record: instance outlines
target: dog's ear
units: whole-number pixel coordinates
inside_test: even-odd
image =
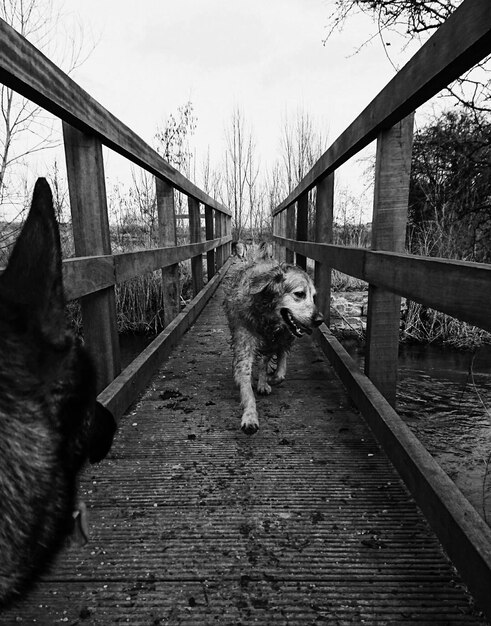
[[[22,325],[38,330],[50,343],[57,344],[64,341],[66,326],[64,314],[64,304],[61,263],[61,251],[58,227],[55,217],[50,187],[44,178],[39,178],[35,185],[32,202],[29,214],[14,247],[7,267],[0,280],[0,293],[4,306],[3,314],[12,318],[20,316]]]
[[[263,272],[251,277],[250,284],[250,293],[253,295],[269,292],[276,294],[282,293],[281,292],[284,280],[284,272],[281,266],[276,266],[265,272]]]

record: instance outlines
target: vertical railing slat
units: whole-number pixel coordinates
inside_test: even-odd
[[[296,238],[299,241],[308,241],[308,191],[299,197],[297,204],[297,215]],[[296,256],[296,264],[303,269],[306,270],[307,265],[305,256],[298,254]]]
[[[291,239],[295,239],[296,232],[295,213],[295,204],[291,204],[286,210],[286,224],[285,226],[286,238]],[[285,249],[285,260],[287,263],[294,264],[294,252],[289,249]]]
[[[224,218],[227,226],[226,227],[226,232],[228,236],[231,236],[232,232],[232,220],[231,216],[227,215],[224,214]],[[231,241],[229,241],[226,245],[226,258],[230,257],[231,253]]]
[[[201,240],[201,228],[200,203],[192,197],[188,197],[189,223],[190,243],[199,243]],[[203,287],[203,268],[202,255],[200,254],[191,259],[192,280],[193,294],[195,296],[200,292]]]
[[[277,227],[279,236],[283,237],[287,237],[287,215],[286,210],[277,215]],[[278,250],[277,257],[280,262],[285,262],[287,254],[287,249],[284,245],[279,245]]]
[[[156,178],[156,196],[158,219],[158,227],[159,245],[163,247],[177,246],[177,239],[174,190],[172,186],[163,180]],[[163,315],[164,325],[166,326],[179,314],[180,306],[179,264],[175,264],[168,267],[162,268],[162,285],[164,306],[163,309]]]
[[[317,186],[315,224],[315,238],[316,242],[330,244],[333,242],[333,213],[334,191],[334,172],[320,181]],[[315,283],[317,291],[317,300],[318,306],[324,316],[326,325],[330,326],[331,275],[331,267],[316,261],[315,266]]]
[[[414,116],[410,115],[390,129],[383,132],[378,136],[375,178],[374,205],[372,228],[372,249],[400,252],[404,252],[405,244]],[[367,343],[365,365],[366,373],[392,406],[395,406],[396,398],[401,297],[370,284],[367,323]]]
[[[75,252],[77,256],[107,255],[111,254],[111,249],[102,148],[100,141],[94,137],[85,134],[63,122],[63,130]],[[115,291],[113,286],[81,298],[84,340],[87,347],[94,360],[97,373],[97,389],[101,392],[119,373],[121,368],[119,342],[117,327]]]
[[[205,235],[207,240],[214,240],[214,220],[213,209],[209,206],[205,204]],[[211,250],[207,252],[206,260],[207,266],[207,279],[208,281],[214,276],[215,272],[215,250]]]

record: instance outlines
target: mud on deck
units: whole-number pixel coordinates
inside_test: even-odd
[[[239,430],[240,414],[238,394],[232,383],[229,335],[221,307],[221,289],[161,369],[137,405],[123,419],[110,457],[98,467],[90,467],[83,478],[82,491],[90,513],[91,541],[86,547],[66,549],[45,579],[25,602],[0,617],[0,624],[40,624],[103,625],[120,623],[153,625],[328,624],[484,624],[473,611],[471,601],[420,512],[350,402],[322,353],[306,338],[296,343],[286,382],[268,397],[259,399],[260,432],[249,439]]]

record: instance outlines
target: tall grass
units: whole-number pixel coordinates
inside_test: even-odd
[[[433,309],[408,300],[402,314],[401,335],[401,341],[411,341],[423,343],[437,343],[465,349],[474,349],[486,343],[491,343],[491,335],[486,331]],[[471,261],[481,260],[476,258],[463,257],[459,225],[454,223],[447,224],[434,221],[430,221],[408,228],[408,250],[413,254],[421,256]]]

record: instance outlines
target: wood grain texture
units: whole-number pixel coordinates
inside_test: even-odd
[[[169,164],[154,150],[129,128],[103,107],[37,49],[1,19],[0,21],[0,81],[53,114],[57,117],[87,134],[96,136],[102,143],[186,194],[225,213],[230,214],[228,209],[210,197]]]
[[[92,257],[68,259],[63,261],[63,269],[64,287],[66,300],[73,300],[144,273],[158,270],[186,260],[196,255],[204,253],[212,249],[217,248],[230,241],[230,237],[225,237],[195,244],[187,244],[173,248],[160,248],[129,253],[120,253],[110,256],[103,255]]]
[[[296,205],[292,204],[286,211],[286,233],[285,237],[288,239],[294,239],[296,232]],[[285,262],[294,264],[295,257],[294,253],[290,248],[286,247],[285,250]]]
[[[76,255],[82,256],[111,254],[111,249],[102,150],[102,145],[97,138],[87,135],[64,122],[63,131],[74,242]],[[85,296],[81,301],[84,341],[94,361],[97,373],[97,389],[101,390],[118,375],[121,370],[119,340],[117,329],[116,304],[114,286],[108,286],[103,289]]]
[[[414,115],[412,114],[388,130],[382,131],[377,141],[372,229],[372,249],[403,252],[405,248],[412,147]],[[391,405],[395,407],[398,370],[398,363],[401,297],[383,288],[370,285],[368,296],[368,305],[365,362],[365,372]]]
[[[320,181],[317,186],[315,217],[315,241],[321,243],[331,244],[333,240],[333,217],[334,195],[334,173],[329,175]],[[331,279],[331,266],[315,261],[315,283],[317,291],[317,303],[320,310],[324,316],[326,327],[330,326]]]
[[[206,240],[214,240],[214,212],[213,208],[209,206],[205,206],[205,234]],[[207,252],[206,260],[207,274],[207,279],[210,280],[214,276],[215,272],[215,249],[212,249]]]
[[[201,220],[199,203],[193,198],[189,197],[188,200],[189,224],[189,229],[190,243],[197,243],[201,242]],[[203,261],[201,253],[200,255],[196,255],[191,258],[192,285],[193,289],[193,295],[195,296],[200,292],[203,287]]]
[[[170,248],[164,248],[128,253],[113,254],[116,282],[120,282],[139,275],[146,272],[154,271],[162,267],[166,267],[186,260],[200,256],[207,251],[222,245],[229,239],[226,237],[218,239],[192,244],[187,244]]]
[[[317,261],[329,264],[335,269],[445,313],[491,332],[491,320],[489,314],[491,307],[491,265],[424,257],[388,252],[372,251],[361,248],[351,248],[333,245],[282,239],[283,244],[291,249]]]
[[[116,282],[113,257],[109,256],[85,257],[64,260],[62,264],[64,290],[65,294],[65,299],[69,301],[77,299],[115,284]]]
[[[297,202],[296,227],[296,239],[299,241],[308,241],[308,202],[309,204],[308,192],[300,196]],[[298,253],[296,255],[296,264],[303,269],[306,270],[306,257]]]
[[[487,616],[491,617],[491,534],[491,530],[455,485],[373,384],[363,373],[326,326],[322,325],[315,333],[317,339],[376,438],[398,471],[472,593]]]
[[[398,73],[321,157],[300,183],[273,212],[280,212],[297,200],[301,195],[316,185],[322,177],[336,169],[375,139],[381,130],[389,128],[401,120],[482,59],[491,53],[491,2],[487,0],[466,0]]]
[[[170,184],[156,177],[156,198],[158,221],[158,235],[160,247],[176,247],[177,241],[174,190]],[[180,292],[179,269],[178,262],[171,265],[162,267],[163,313],[163,319],[164,327],[168,325],[178,314],[180,310]]]
[[[219,213],[215,213],[215,226],[216,236],[222,238],[226,235],[225,222],[224,216]],[[220,269],[223,265],[225,261],[225,248],[223,244],[217,248],[216,253],[216,259],[217,269]]]

